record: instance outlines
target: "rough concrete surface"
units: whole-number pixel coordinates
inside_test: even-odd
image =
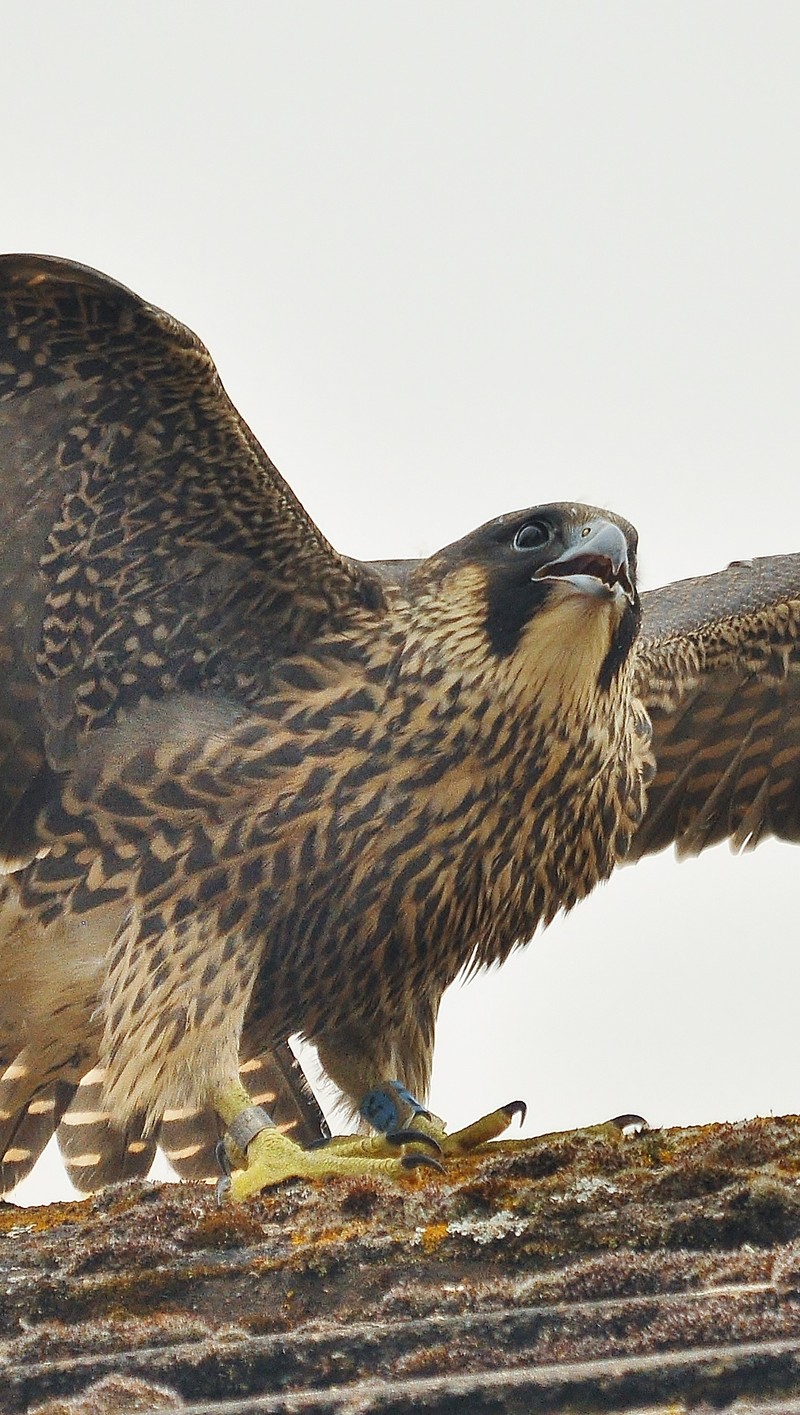
[[[800,1413],[800,1119],[786,1118],[623,1136],[613,1127],[492,1145],[479,1154],[448,1164],[447,1176],[415,1170],[403,1184],[371,1180],[287,1184],[242,1207],[217,1208],[213,1190],[200,1186],[133,1183],[108,1189],[91,1200],[36,1209],[0,1205],[0,1411],[52,1415],[104,1415],[179,1410],[185,1415],[252,1415],[256,1412],[385,1415],[414,1410],[492,1415],[561,1410],[655,1412],[695,1409]]]

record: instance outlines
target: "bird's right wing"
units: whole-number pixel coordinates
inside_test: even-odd
[[[188,329],[109,278],[78,264],[39,256],[0,256],[0,854],[10,868],[31,858],[32,822],[53,789],[51,773],[70,768],[78,735],[113,722],[119,710],[184,692],[215,690],[245,702],[274,662],[363,608],[380,612],[384,590],[379,575],[332,549],[228,400],[207,350]]]
[[[636,690],[651,717],[656,772],[648,794],[647,811],[627,857],[634,860],[674,843],[680,855],[695,854],[727,837],[735,848],[754,847],[765,835],[800,842],[800,553],[736,562],[718,574],[680,581],[642,596],[643,622],[635,660]]]

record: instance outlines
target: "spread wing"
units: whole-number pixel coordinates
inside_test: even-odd
[[[800,841],[800,553],[736,562],[718,574],[677,582],[643,596],[643,624],[635,661],[636,687],[652,719],[656,773],[649,791],[647,812],[628,856],[634,860],[674,842],[680,855],[694,854],[728,837],[735,848],[753,847],[767,834],[791,841]]]
[[[218,691],[245,702],[274,661],[360,606],[379,609],[384,597],[377,573],[338,554],[322,536],[227,398],[205,346],[177,321],[99,273],[69,262],[35,256],[0,256],[0,696],[0,855],[9,869],[31,857],[34,818],[53,789],[53,774],[69,766],[80,733],[113,720],[120,709],[176,692]]]

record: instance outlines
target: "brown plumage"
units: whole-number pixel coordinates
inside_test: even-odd
[[[40,256],[0,259],[0,476],[6,516],[0,539],[0,846],[5,878],[0,899],[0,1141],[8,1181],[18,1178],[70,1103],[62,1128],[79,1162],[93,1151],[74,1119],[103,1106],[112,1122],[84,1174],[90,1183],[143,1168],[165,1111],[190,1174],[206,1165],[181,1127],[189,1110],[221,1109],[243,1058],[275,1066],[295,1122],[313,1131],[281,1049],[292,1033],[306,1034],[353,1106],[393,1078],[425,1097],[440,995],[463,968],[497,962],[624,860],[672,841],[690,851],[727,835],[750,844],[766,833],[798,838],[798,647],[800,556],[779,557],[643,596],[643,628],[635,585],[635,533],[623,519],[570,503],[505,515],[424,561],[371,566],[339,555],[320,534],[226,398],[206,350],[185,328],[102,275]],[[99,1065],[103,1098],[84,1106],[78,1081]]]

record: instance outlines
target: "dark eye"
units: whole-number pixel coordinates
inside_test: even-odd
[[[520,551],[538,549],[542,548],[547,545],[552,536],[552,528],[545,520],[535,520],[520,527],[515,534],[512,543],[513,548]]]

